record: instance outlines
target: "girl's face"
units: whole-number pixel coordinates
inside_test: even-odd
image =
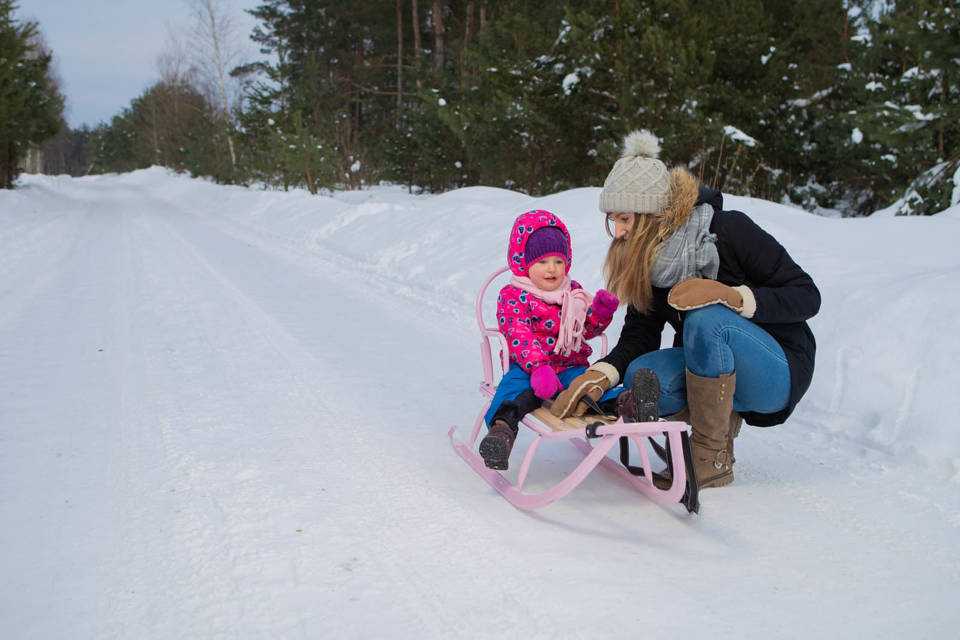
[[[606,217],[606,227],[608,235],[616,239],[625,239],[633,228],[636,214],[630,213],[609,213]]]
[[[561,285],[566,274],[566,264],[564,260],[557,256],[549,256],[536,262],[530,266],[528,271],[530,279],[536,287],[545,291],[554,291]]]

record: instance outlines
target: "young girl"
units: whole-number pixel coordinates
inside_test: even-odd
[[[521,418],[563,389],[570,381],[585,371],[592,350],[584,340],[600,335],[609,324],[619,304],[617,297],[602,289],[593,297],[568,276],[572,258],[570,235],[564,223],[553,213],[543,210],[533,210],[520,215],[512,225],[507,256],[514,278],[499,291],[497,311],[498,327],[507,340],[511,365],[501,380],[485,418],[490,430],[480,443],[479,451],[488,468],[506,470]]]

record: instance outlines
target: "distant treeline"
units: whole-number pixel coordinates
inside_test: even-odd
[[[618,154],[618,143],[631,128],[651,128],[662,140],[664,161],[687,166],[704,181],[727,191],[858,215],[896,204],[900,213],[930,214],[952,205],[960,196],[960,18],[956,1],[766,0],[579,0],[575,2],[502,0],[399,0],[389,2],[266,0],[251,12],[259,22],[251,36],[264,56],[261,61],[231,64],[227,79],[238,86],[236,98],[227,98],[223,73],[195,74],[197,66],[172,64],[164,77],[110,121],[95,128],[62,132],[43,146],[45,171],[74,173],[123,171],[158,164],[231,183],[308,188],[311,192],[388,181],[435,191],[476,184],[502,186],[537,194],[601,183]]]

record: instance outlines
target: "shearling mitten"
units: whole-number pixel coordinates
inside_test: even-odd
[[[581,400],[586,396],[597,402],[611,385],[611,381],[605,373],[593,369],[589,369],[573,380],[567,388],[553,402],[550,407],[551,414],[561,418],[572,416],[582,416],[587,412],[588,408],[586,403]]]
[[[553,397],[563,386],[556,373],[550,365],[542,365],[533,370],[530,378],[532,390],[537,397],[543,399],[548,399]]]
[[[752,317],[757,305],[753,295],[749,288],[744,286],[732,287],[714,280],[698,278],[691,278],[679,283],[670,289],[667,300],[669,305],[677,310],[684,311],[701,308],[714,304],[722,304],[746,317]]]

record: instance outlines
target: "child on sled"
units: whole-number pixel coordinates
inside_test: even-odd
[[[567,386],[571,381],[585,371],[592,351],[586,340],[601,334],[610,323],[620,301],[616,296],[601,288],[594,297],[569,277],[572,258],[570,235],[564,223],[553,213],[543,210],[533,210],[520,215],[514,222],[510,235],[507,257],[514,278],[499,291],[497,309],[498,328],[507,340],[511,365],[500,381],[485,417],[489,430],[478,447],[487,468],[505,470],[518,430],[519,421]],[[607,394],[612,398],[617,394],[612,390]]]

